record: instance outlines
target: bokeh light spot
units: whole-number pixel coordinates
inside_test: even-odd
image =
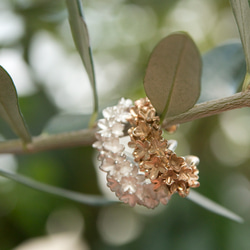
[[[100,214],[97,222],[99,231],[102,238],[106,243],[113,245],[122,245],[130,242],[138,237],[142,230],[142,224],[134,212],[131,208],[120,205],[116,205],[104,208],[103,208]]]

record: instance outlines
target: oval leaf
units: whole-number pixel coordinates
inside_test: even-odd
[[[249,1],[247,0],[230,0],[232,8],[236,21],[239,31],[244,50],[247,66],[247,70],[249,74],[250,72],[250,10]]]
[[[10,126],[15,133],[26,143],[31,141],[31,137],[29,133],[23,117],[19,107],[16,89],[12,80],[8,73],[0,66],[0,115]]]
[[[199,97],[200,91],[201,65],[202,65],[199,52],[195,44],[189,36],[185,33],[176,33],[166,37],[156,46],[151,55],[146,72],[144,83],[145,92],[155,108],[158,114],[161,115],[161,120],[165,117],[177,115],[182,113],[193,107]]]
[[[243,91],[248,90],[250,89],[250,5],[249,0],[230,0],[234,15],[237,24],[241,39],[244,50],[246,62],[247,71],[243,84],[242,89]]]
[[[236,93],[241,87],[246,71],[246,65],[242,46],[240,42],[235,41],[233,42],[227,43],[219,46],[209,51],[203,55],[203,67],[201,84],[201,94],[198,103],[230,96]]]
[[[192,190],[190,190],[190,194],[186,197],[195,203],[214,213],[218,214],[225,217],[237,222],[242,223],[245,221],[239,216],[226,208],[225,208],[211,200],[200,194]]]
[[[86,70],[93,90],[94,102],[94,111],[91,122],[92,124],[97,116],[98,110],[98,99],[96,87],[96,83],[94,69],[92,54],[92,51],[90,45],[88,31],[86,23],[84,19],[81,2],[80,0],[66,0],[67,7],[69,16],[69,21],[73,38],[74,39],[75,45],[79,53]]]

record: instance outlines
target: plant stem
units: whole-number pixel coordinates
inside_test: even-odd
[[[48,134],[42,134],[38,136],[32,138],[32,142],[24,145],[21,139],[4,141],[0,143],[0,153],[5,153],[26,154],[55,149],[66,148],[80,146],[84,146],[91,145],[95,140],[95,136],[96,128],[86,129],[72,132],[68,132],[50,135]],[[172,125],[183,123],[217,114],[234,109],[246,107],[250,107],[250,91],[244,91],[225,98],[210,101],[198,104],[186,112],[176,116],[165,118],[161,127],[165,128]]]
[[[196,105],[192,108],[184,113],[181,114],[176,116],[165,118],[162,124],[162,128],[165,128],[172,125],[183,123],[202,118],[218,114],[227,111],[240,108],[246,107],[250,107],[250,91],[244,91],[246,92],[241,92],[233,95],[229,97],[213,100],[201,103]]]
[[[24,144],[21,139],[4,141],[0,143],[0,153],[8,153],[23,154],[34,153],[47,150],[67,148],[71,147],[82,146],[87,146],[92,144],[95,140],[95,129],[86,129],[82,130],[76,131],[49,135],[50,134],[42,134],[38,136],[32,138],[32,143]]]

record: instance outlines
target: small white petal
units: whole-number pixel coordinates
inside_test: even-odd
[[[124,150],[124,146],[120,144],[119,143],[119,139],[117,138],[113,138],[115,139],[109,142],[103,142],[105,143],[103,145],[105,149],[112,152],[116,154],[117,153],[122,152]]]
[[[123,145],[125,148],[125,154],[133,159],[134,157],[132,156],[134,149],[129,147],[128,144],[129,141],[130,143],[130,137],[128,136],[123,136],[125,137],[120,137],[119,139],[119,143]]]
[[[172,151],[174,151],[176,149],[178,142],[175,140],[168,140],[168,149]]]
[[[189,166],[192,165],[198,166],[196,165],[198,165],[200,161],[198,157],[197,156],[189,155],[187,156],[184,157],[184,158],[186,162]]]

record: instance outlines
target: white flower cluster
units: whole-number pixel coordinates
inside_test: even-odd
[[[166,205],[171,196],[166,188],[161,187],[154,191],[154,186],[148,178],[145,178],[145,173],[140,171],[138,164],[131,159],[131,155],[126,154],[125,147],[121,142],[120,138],[124,136],[125,123],[127,123],[127,119],[131,117],[129,111],[132,106],[132,101],[128,99],[126,100],[122,98],[116,106],[110,107],[103,110],[103,114],[104,118],[99,120],[97,125],[99,129],[96,135],[97,141],[92,145],[99,150],[99,159],[101,163],[100,169],[107,173],[107,185],[116,195],[119,199],[125,203],[127,203],[131,206],[135,206],[137,204],[143,205],[149,208],[155,208],[160,202]],[[175,141],[170,142],[168,148],[174,149]]]

